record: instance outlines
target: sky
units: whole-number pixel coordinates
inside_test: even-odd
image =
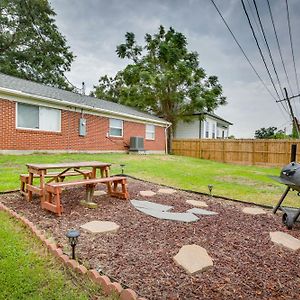
[[[113,76],[127,65],[130,61],[118,58],[115,51],[117,46],[125,41],[125,32],[134,32],[139,45],[144,45],[144,37],[146,33],[156,34],[161,24],[166,28],[172,27],[186,36],[189,50],[196,51],[199,55],[200,66],[204,68],[208,75],[216,75],[223,88],[223,93],[227,98],[228,105],[218,108],[215,113],[234,124],[230,128],[230,134],[238,138],[253,138],[255,130],[265,127],[274,126],[289,133],[291,129],[291,122],[285,102],[281,105],[275,101],[279,99],[269,77],[252,34],[240,0],[214,0],[246,54],[272,95],[267,90],[256,75],[238,47],[210,0],[84,0],[50,0],[51,5],[56,13],[56,24],[76,57],[71,67],[71,71],[66,74],[69,80],[77,87],[81,87],[81,83],[85,82],[87,92],[93,89],[100,77],[106,75]],[[247,9],[275,86],[278,92],[280,99],[284,98],[279,87],[288,87],[289,96],[299,94],[296,79],[290,43],[285,0],[269,0],[285,65],[292,90],[289,89],[288,82],[283,69],[267,4],[267,0],[257,0],[257,5],[264,28],[280,83],[278,84],[262,35],[258,30],[259,23],[257,18],[253,0],[244,0]],[[296,30],[300,25],[300,0],[288,0],[296,70],[300,69],[300,36]],[[300,117],[300,102],[298,97],[291,101],[295,115]]]

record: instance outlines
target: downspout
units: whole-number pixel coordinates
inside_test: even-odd
[[[167,145],[167,130],[172,124],[171,123],[169,124],[165,127],[165,154],[169,153],[168,152]]]

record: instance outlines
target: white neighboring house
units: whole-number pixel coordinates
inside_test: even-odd
[[[216,139],[214,138],[224,139],[228,138],[229,134],[229,127],[232,123],[220,117],[213,113],[201,112],[203,113],[197,113],[193,114],[193,118],[191,122],[187,122],[181,121],[178,122],[174,138],[179,139]],[[204,119],[201,121],[202,117]]]

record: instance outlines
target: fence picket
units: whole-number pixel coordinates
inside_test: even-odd
[[[233,140],[229,139],[225,140],[217,139],[174,139],[172,143],[173,154],[177,155],[188,156],[204,159],[213,160],[222,162],[253,165],[277,166],[281,166],[288,163],[290,159],[291,144],[297,144],[297,155],[300,155],[300,140],[278,140],[244,139],[237,139]]]

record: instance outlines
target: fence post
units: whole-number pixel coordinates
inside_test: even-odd
[[[297,148],[297,144],[292,144],[291,147],[291,162],[295,162],[296,160]]]

